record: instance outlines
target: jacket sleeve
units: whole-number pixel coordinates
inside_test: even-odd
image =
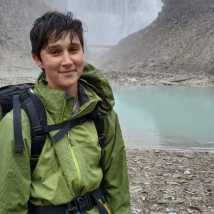
[[[29,161],[29,153],[26,151],[31,151],[27,147],[27,134],[23,129],[24,152],[19,154],[15,152],[13,122],[12,112],[4,117],[0,124],[0,214],[11,214],[9,213],[17,214],[27,214],[28,210],[27,208],[27,204],[30,194],[30,187],[31,179]]]
[[[106,191],[106,194],[108,202],[108,206],[110,207],[112,214],[131,214],[130,202],[129,185],[127,169],[126,156],[126,152],[119,123],[118,118],[115,112],[111,110],[105,118],[105,128],[104,133],[106,137],[106,142],[104,147],[102,151],[104,159],[105,167],[104,176],[103,180]]]

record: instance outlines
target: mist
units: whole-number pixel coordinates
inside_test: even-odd
[[[76,17],[82,21],[87,27],[87,32],[85,33],[85,37],[89,45],[115,45],[123,38],[134,32],[138,31],[142,29],[148,25],[156,18],[158,14],[161,10],[162,6],[161,0],[119,0],[115,1],[111,0],[67,0],[67,10],[72,11]]]
[[[54,5],[54,8],[60,10],[72,11],[76,18],[80,19],[84,23],[86,32],[85,33],[85,38],[89,46],[90,45],[115,45],[123,38],[134,32],[138,31],[149,25],[153,21],[155,20],[162,8],[163,3],[159,0],[93,0],[66,0],[62,1],[45,0],[46,4],[50,5]]]

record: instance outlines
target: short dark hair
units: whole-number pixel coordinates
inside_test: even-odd
[[[83,51],[84,49],[83,30],[83,26],[81,21],[77,19],[76,20],[71,12],[68,12],[64,13],[53,11],[45,13],[43,16],[39,17],[41,18],[36,19],[30,32],[30,37],[32,48],[32,49],[31,53],[34,54],[41,60],[40,54],[41,50],[47,46],[50,41],[54,42],[58,40],[66,37],[69,32],[71,36],[71,42],[72,40],[74,35],[77,35],[80,41]]]

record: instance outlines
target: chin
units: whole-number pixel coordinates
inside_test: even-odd
[[[62,84],[61,86],[63,87],[67,87],[65,88],[70,87],[74,85],[77,84],[77,79],[76,81],[74,80],[75,81],[70,81]]]

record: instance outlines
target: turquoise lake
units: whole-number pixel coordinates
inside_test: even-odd
[[[185,87],[177,86],[170,87],[164,86],[114,86],[113,90],[116,104],[115,109],[118,114],[123,135],[126,146],[130,148],[151,149],[160,149],[197,150],[214,150],[214,88]]]

